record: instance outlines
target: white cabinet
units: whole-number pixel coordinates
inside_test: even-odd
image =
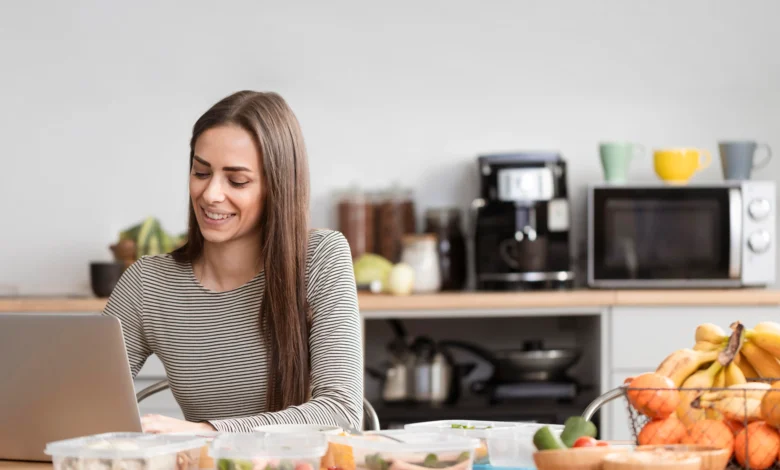
[[[611,370],[641,370],[645,372],[654,370],[667,355],[680,348],[693,347],[695,330],[699,324],[709,322],[720,326],[729,334],[729,324],[738,321],[750,327],[759,322],[778,318],[780,314],[780,307],[758,307],[736,306],[714,307],[685,307],[665,306],[663,307],[617,307],[610,309],[611,323]]]
[[[603,415],[602,433],[606,439],[613,440],[634,440],[634,435],[631,429],[631,421],[629,418],[628,403],[624,395],[606,404],[601,408]],[[622,385],[626,377],[642,374],[643,370],[630,371],[612,374],[609,381],[610,390],[618,387]]]
[[[607,388],[602,393],[620,386],[626,378],[655,370],[665,357],[677,349],[691,347],[695,344],[695,330],[698,325],[707,322],[719,325],[726,333],[730,333],[729,325],[738,320],[749,328],[761,321],[776,319],[780,316],[780,306],[724,306],[720,307],[678,306],[661,306],[657,307],[611,307],[607,313],[609,325],[606,349],[606,357],[602,358],[602,366],[607,372]],[[602,406],[602,433],[606,439],[618,440],[633,439],[626,398],[620,398]]]

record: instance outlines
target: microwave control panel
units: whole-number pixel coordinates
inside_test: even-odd
[[[741,250],[742,248],[742,283],[746,285],[761,285],[774,283],[776,276],[777,250],[776,215],[777,215],[775,186],[772,182],[748,181],[742,185],[742,220],[743,224]]]

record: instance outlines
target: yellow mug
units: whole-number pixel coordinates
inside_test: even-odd
[[[654,151],[654,166],[656,174],[664,181],[671,184],[686,184],[695,173],[706,168],[711,164],[712,158],[710,152],[705,149],[687,148],[671,148],[669,149],[662,149]]]

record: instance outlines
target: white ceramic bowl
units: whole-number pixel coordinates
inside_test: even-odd
[[[290,433],[294,434],[305,433],[318,432],[330,435],[333,434],[339,434],[343,432],[341,428],[335,426],[331,426],[311,424],[278,424],[274,425],[266,425],[253,428],[253,431],[257,432],[276,433]]]

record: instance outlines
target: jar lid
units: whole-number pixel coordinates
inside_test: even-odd
[[[402,242],[405,244],[428,241],[432,242],[436,242],[437,238],[436,234],[428,233],[416,233],[414,234],[406,234],[402,236]]]
[[[428,220],[438,222],[443,225],[450,222],[459,220],[461,215],[461,209],[457,207],[443,207],[439,208],[430,208],[425,211],[425,218]]]

